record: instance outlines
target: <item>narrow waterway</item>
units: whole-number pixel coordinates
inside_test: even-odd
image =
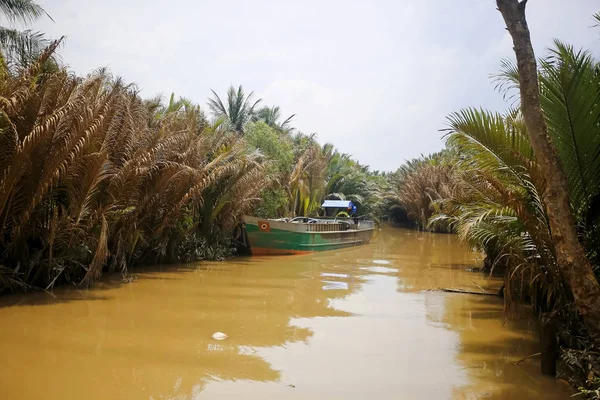
[[[123,399],[495,399],[568,399],[571,393],[563,385],[540,375],[536,359],[515,365],[515,361],[538,351],[533,320],[523,317],[503,324],[502,301],[494,297],[444,293],[427,290],[442,287],[497,290],[499,282],[466,270],[481,264],[481,256],[460,246],[453,236],[390,229],[378,232],[370,245],[341,251],[275,258],[241,258],[222,263],[207,263],[136,270],[137,279],[126,285],[114,276],[88,292],[60,288],[53,297],[45,293],[0,297],[0,352],[3,361],[0,376],[0,399],[90,400]],[[211,337],[218,330],[230,336],[219,342]]]

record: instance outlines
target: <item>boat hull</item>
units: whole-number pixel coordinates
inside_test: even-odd
[[[373,233],[372,226],[368,228],[326,231],[307,231],[322,228],[317,226],[306,226],[310,224],[294,224],[250,217],[244,217],[245,227],[251,253],[255,255],[279,255],[302,254],[352,247],[369,243]]]

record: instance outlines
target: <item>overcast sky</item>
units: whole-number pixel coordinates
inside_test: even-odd
[[[62,52],[64,62],[80,75],[107,65],[114,74],[136,83],[145,97],[174,92],[205,105],[211,89],[223,95],[229,85],[243,85],[247,91],[254,91],[267,105],[279,105],[285,115],[295,113],[294,126],[306,133],[316,132],[321,143],[330,142],[374,169],[395,170],[404,160],[439,150],[443,145],[439,129],[445,128],[445,115],[466,106],[480,106],[501,110],[506,106],[495,91],[488,76],[497,70],[500,59],[512,55],[511,42],[493,0],[314,1],[262,1],[118,0],[39,0],[55,21],[40,21],[33,27],[53,37],[67,36]],[[529,0],[528,16],[536,53],[541,56],[554,38],[598,52],[600,45],[600,28],[592,29],[592,15],[600,10],[599,0]]]

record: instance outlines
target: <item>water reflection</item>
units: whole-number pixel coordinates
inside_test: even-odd
[[[426,291],[438,287],[496,290],[500,282],[465,271],[481,262],[481,256],[458,246],[453,236],[391,230],[381,233],[370,246],[341,251],[294,257],[237,259],[230,262],[147,269],[135,273],[139,279],[124,285],[116,279],[106,281],[91,291],[59,290],[54,297],[43,294],[0,298],[0,345],[5,367],[0,375],[0,399],[179,399],[234,398],[361,399],[371,395],[383,398],[521,398],[540,396],[569,397],[552,381],[539,376],[536,365],[515,366],[512,361],[537,351],[533,336],[534,328],[526,318],[502,326],[502,304],[495,298],[441,293]],[[211,338],[217,330],[230,336],[222,342]]]
[[[431,326],[456,332],[458,337],[455,359],[467,374],[466,383],[453,387],[452,397],[461,399],[570,398],[571,391],[554,380],[540,375],[538,362],[515,365],[515,361],[539,351],[539,345],[536,339],[537,327],[529,314],[510,320],[504,320],[502,299],[493,297],[443,293],[427,291],[423,293],[427,317]],[[400,234],[391,233],[381,238],[379,251],[383,254],[393,254],[387,258],[394,260],[395,265],[400,265],[398,272],[398,287],[401,292],[412,292],[444,287],[452,287],[476,291],[483,290],[493,293],[497,292],[502,283],[500,279],[470,272],[471,268],[480,266],[481,260],[480,254],[465,251],[458,246],[454,236],[423,233],[407,235],[417,236],[417,241],[407,239]]]
[[[9,369],[0,376],[0,387],[6,398],[104,399],[109,398],[194,398],[210,380],[226,380],[277,381],[281,374],[256,353],[255,349],[306,341],[312,334],[312,330],[291,324],[290,319],[296,317],[322,317],[345,316],[350,314],[328,306],[330,300],[357,291],[360,281],[347,274],[331,274],[321,277],[310,258],[287,266],[290,259],[247,260],[165,269],[149,269],[136,273],[138,280],[122,286],[108,280],[92,291],[59,290],[54,297],[42,294],[4,298],[0,318],[3,322],[0,334],[0,350]],[[226,341],[216,342],[211,337],[218,330],[230,335]],[[33,377],[48,377],[46,385],[27,385]]]

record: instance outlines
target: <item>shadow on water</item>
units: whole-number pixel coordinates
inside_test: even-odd
[[[166,282],[186,279],[186,276],[178,273],[205,271],[214,273],[220,271],[225,272],[230,270],[231,266],[226,262],[212,262],[204,264],[197,263],[138,266],[134,268],[129,276],[132,280],[127,282],[117,273],[103,276],[100,281],[90,289],[81,289],[69,285],[58,287],[51,291],[41,291],[26,293],[19,293],[0,296],[0,307],[31,306],[53,305],[75,301],[111,300],[113,297],[102,295],[102,292],[115,290],[138,280],[155,280]],[[252,260],[246,257],[236,259],[235,266],[252,265]]]

